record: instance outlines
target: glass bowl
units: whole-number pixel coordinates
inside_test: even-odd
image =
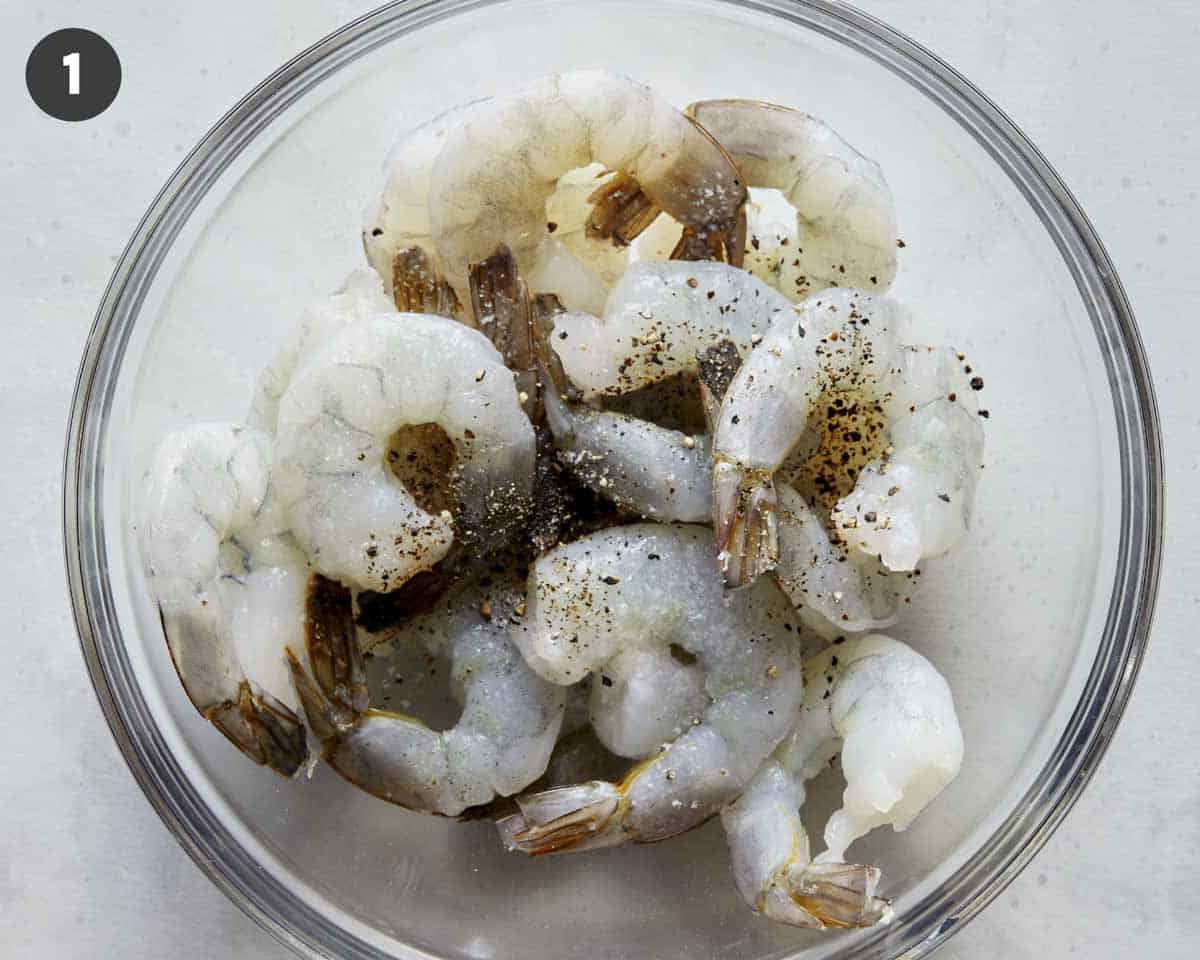
[[[1162,511],[1159,432],[1149,375],[1129,307],[1103,247],[1067,190],[1034,147],[979,91],[922,47],[838,3],[735,0],[431,0],[386,6],[324,39],[271,76],[217,123],[165,185],[128,246],[100,307],[78,378],[66,452],[64,522],[74,615],[97,694],[129,766],[164,822],[210,878],[265,929],[306,957],[917,957],[929,951],[990,902],[1045,842],[1094,772],[1127,701],[1147,640],[1158,572]],[[951,561],[930,564],[925,594],[897,633],[933,658],[954,688],[968,752],[960,777],[906,833],[878,831],[855,846],[854,858],[880,864],[897,915],[890,927],[828,936],[773,925],[750,913],[734,891],[718,824],[663,844],[537,861],[503,853],[491,827],[410,814],[353,790],[324,768],[309,782],[288,783],[244,761],[185,701],[142,582],[131,530],[134,488],[151,447],[167,428],[187,421],[243,418],[255,375],[305,303],[332,290],[361,263],[359,212],[382,183],[382,161],[396,135],[454,104],[508,90],[537,75],[585,66],[604,66],[648,82],[676,102],[735,96],[790,103],[822,117],[883,166],[897,199],[904,248],[895,293],[922,318],[918,334],[968,350],[985,380],[987,459],[972,536]],[[815,791],[808,820],[819,827],[839,788],[832,773]]]

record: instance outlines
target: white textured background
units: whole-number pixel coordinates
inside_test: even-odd
[[[230,104],[283,60],[372,4],[353,0],[206,0],[202,3],[128,0],[9,0],[0,9],[0,301],[7,336],[0,344],[0,504],[0,624],[5,630],[0,684],[0,958],[208,959],[290,957],[217,892],[168,836],[124,768],[92,695],[69,619],[59,531],[61,447],[78,357],[107,276],[145,207],[183,154]],[[1166,432],[1169,531],[1162,591],[1150,655],[1114,745],[1081,803],[1025,873],[937,956],[951,960],[1083,956],[1119,960],[1196,957],[1200,935],[1200,651],[1194,637],[1200,604],[1200,380],[1200,202],[1200,9],[1190,0],[1006,0],[864,0],[862,6],[935,50],[994,98],[1044,151],[1075,192],[1106,242],[1133,302],[1151,357]],[[93,28],[111,40],[123,60],[124,84],[115,105],[94,121],[65,125],[44,116],[29,102],[22,80],[27,52],[48,31],[72,25]]]

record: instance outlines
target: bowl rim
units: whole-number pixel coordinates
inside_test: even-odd
[[[1162,441],[1156,401],[1146,358],[1129,302],[1100,238],[1064,183],[1038,150],[1000,109],[952,67],[916,42],[862,11],[834,0],[715,0],[725,5],[777,17],[839,42],[885,67],[933,100],[984,147],[1039,215],[1076,282],[1104,355],[1117,428],[1122,492],[1117,562],[1109,607],[1098,650],[1078,703],[1036,781],[982,846],[942,884],[887,927],[853,943],[855,957],[920,957],[937,947],[994,899],[1048,840],[1093,776],[1123,714],[1147,647],[1161,566],[1163,527]],[[300,955],[379,959],[388,956],[311,908],[265,871],[214,817],[171,756],[133,679],[107,578],[92,574],[103,569],[106,549],[102,519],[103,443],[121,359],[147,290],[180,229],[214,181],[273,117],[320,82],[382,44],[434,22],[512,0],[394,0],[330,33],[272,73],[226,113],[186,156],[151,203],[112,273],[89,333],[74,389],[64,457],[62,523],[72,612],[92,686],[125,762],[166,827],[209,879],[263,929]],[[428,956],[406,945],[406,956]]]

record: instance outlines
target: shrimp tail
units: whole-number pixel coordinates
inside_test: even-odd
[[[442,316],[466,323],[462,304],[457,295],[429,254],[420,247],[403,248],[395,254],[392,267],[393,297],[398,311]]]
[[[747,225],[744,205],[728,225],[700,230],[692,227],[685,227],[670,256],[671,260],[700,261],[721,261],[740,268],[744,262]]]
[[[207,718],[221,731],[224,736],[254,762],[266,766],[285,777],[292,778],[308,759],[307,737],[304,724],[290,709],[265,693],[256,694],[252,692],[248,683],[244,681],[239,685],[238,700],[224,702],[206,713]]]
[[[657,218],[662,210],[646,194],[636,179],[628,174],[618,172],[589,195],[587,202],[593,206],[586,225],[586,234],[594,239],[609,240],[617,247],[630,245]]]
[[[605,781],[591,782],[552,789],[516,798],[520,812],[497,821],[497,828],[507,849],[535,856],[569,852],[578,852],[620,845],[631,839],[623,826],[623,814],[627,807],[618,786]]]
[[[305,619],[306,646],[309,669],[305,668],[290,648],[285,651],[296,691],[310,727],[318,740],[328,744],[354,725],[369,706],[365,664],[357,640],[354,622],[352,597],[349,590],[333,580],[314,573],[309,581],[306,598]]]
[[[519,393],[525,397],[521,405],[534,423],[541,417],[537,407],[536,375],[533,371],[534,359],[534,322],[537,312],[525,281],[520,277],[515,257],[506,245],[500,244],[490,257],[471,265],[469,273],[471,301],[475,318],[480,328],[501,354],[506,365],[516,374],[515,381]]]
[[[736,588],[748,585],[777,565],[780,556],[777,525],[777,497],[770,471],[749,470],[727,460],[719,460],[714,469],[714,524],[719,552],[718,558],[726,586]]]
[[[803,867],[795,866],[786,873],[787,903],[781,897],[768,894],[764,902],[764,913],[774,919],[800,926],[815,926],[819,928],[863,928],[890,921],[892,914],[891,901],[874,895],[881,876],[879,868],[867,865],[840,863],[809,863]],[[777,882],[772,888],[772,893],[783,893]]]

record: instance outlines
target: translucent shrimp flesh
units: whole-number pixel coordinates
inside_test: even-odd
[[[323,743],[323,758],[346,780],[380,798],[413,810],[456,816],[464,810],[519,791],[543,774],[562,724],[567,689],[542,679],[526,666],[510,638],[524,604],[524,585],[517,580],[481,578],[467,580],[451,591],[430,614],[412,620],[390,639],[393,644],[420,642],[431,654],[448,656],[451,664],[451,691],[463,708],[458,722],[448,730],[437,732],[415,717],[374,708],[368,702],[365,667],[354,628],[351,591],[320,576],[309,590],[306,619],[308,654],[313,666],[311,674],[293,661],[295,680],[311,728]]]
[[[645,261],[633,264],[610,294],[601,317],[569,312],[556,318],[550,342],[566,376],[587,401],[626,394],[683,374],[696,372],[701,354],[724,341],[732,342],[743,357],[770,328],[778,316],[791,314],[794,303],[742,270],[721,263]]]
[[[285,646],[302,647],[303,592],[308,573],[303,556],[287,535],[272,495],[270,438],[260,431],[230,424],[197,424],[169,434],[157,448],[145,479],[140,500],[139,542],[150,591],[155,599],[170,655],[187,695],[199,712],[251,759],[289,777],[304,767],[308,756],[307,739],[284,658]]]
[[[619,175],[595,199],[588,230],[595,241],[629,242],[663,210],[685,227],[678,255],[716,257],[739,263],[741,213],[747,193],[735,166],[712,137],[649,88],[612,73],[592,69],[547,77],[475,111],[448,135],[435,165],[429,200],[433,237],[452,274],[465,274],[471,264],[489,256],[499,242],[507,245],[525,268],[547,232],[547,203],[562,176],[596,162]]]
[[[651,520],[705,523],[711,515],[712,460],[709,436],[684,433],[621,413],[604,411],[569,403],[550,382],[542,397],[547,422],[558,448],[559,458],[582,484],[617,505]]]
[[[857,151],[821,120],[796,110],[774,104],[744,100],[711,100],[691,104],[686,112],[714,135],[738,165],[749,187],[779,190],[794,208],[798,227],[795,247],[779,256],[780,270],[774,277],[783,293],[797,300],[830,286],[856,287],[883,294],[890,286],[897,272],[897,233],[895,203],[879,165]]]
[[[804,622],[829,639],[840,634],[875,630],[895,624],[900,609],[908,602],[915,591],[916,573],[892,573],[883,568],[878,558],[849,550],[839,536],[830,534],[826,520],[789,485],[777,482],[777,526],[780,555],[774,574],[776,580],[795,605],[807,615]]]
[[[861,927],[890,919],[890,904],[874,894],[881,876],[875,867],[845,863],[846,847],[871,830],[886,823],[901,831],[958,775],[963,753],[963,742],[948,684],[929,661],[899,641],[877,634],[850,639],[804,661],[805,697],[796,726],[757,773],[743,795],[721,813],[738,888],[750,907],[777,921],[808,927]],[[831,816],[824,829],[825,851],[813,859],[799,810],[805,800],[805,784],[833,758],[839,747],[846,784],[841,808]]]
[[[454,542],[485,551],[510,540],[526,517],[533,479],[536,441],[531,423],[522,410],[512,374],[484,335],[445,318],[414,314],[373,315],[344,331],[296,374],[280,402],[274,478],[294,533],[316,571],[366,590],[387,592],[443,559]],[[407,461],[424,457],[430,466],[423,489],[405,487],[395,473]],[[404,457],[394,455],[397,436],[416,437]]]
[[[363,269],[351,272],[340,290],[311,304],[305,309],[296,325],[286,336],[269,365],[260,373],[248,418],[249,425],[274,435],[277,426],[279,403],[297,369],[301,367],[342,331],[368,317],[394,311],[394,306],[384,291],[380,278],[372,271]]]
[[[617,782],[596,781],[517,798],[521,813],[498,825],[509,847],[531,854],[584,850],[630,842],[649,842],[680,833],[704,821],[741,792],[756,769],[791,726],[803,694],[795,614],[787,600],[769,580],[727,599],[724,594],[708,529],[693,526],[640,524],[606,530],[546,553],[533,565],[525,629],[513,635],[530,666],[546,679],[566,685],[598,670],[602,682],[606,666],[631,649],[670,649],[673,644],[696,659],[704,674],[705,709],[683,732]]]
[[[389,156],[387,180],[379,198],[365,211],[362,234],[363,245],[368,261],[382,280],[386,294],[393,299],[398,310],[465,318],[464,306],[458,295],[466,290],[466,270],[448,278],[433,238],[429,209],[429,195],[436,162],[448,135],[487,100],[452,109],[407,133],[396,145]]]
[[[888,443],[881,454],[863,467],[854,489],[834,507],[832,517],[842,538],[855,551],[880,558],[887,570],[913,571],[921,559],[947,554],[965,537],[970,525],[983,456],[984,438],[975,392],[983,386],[982,378],[969,376],[957,354],[949,347],[910,346],[901,351],[881,383],[881,407],[890,424]]]
[[[863,403],[876,408],[885,426],[872,441],[855,440],[857,456],[876,445],[880,453],[855,474],[857,486],[832,507],[837,529],[850,548],[879,558],[889,571],[912,571],[922,558],[940,555],[954,546],[967,528],[982,451],[982,430],[970,407],[970,385],[953,389],[953,352],[899,346],[907,317],[896,302],[856,290],[828,290],[797,305],[794,316],[776,324],[738,371],[723,399],[714,432],[714,520],[723,573],[731,586],[743,585],[779,563],[775,473],[808,429],[811,410]]]

